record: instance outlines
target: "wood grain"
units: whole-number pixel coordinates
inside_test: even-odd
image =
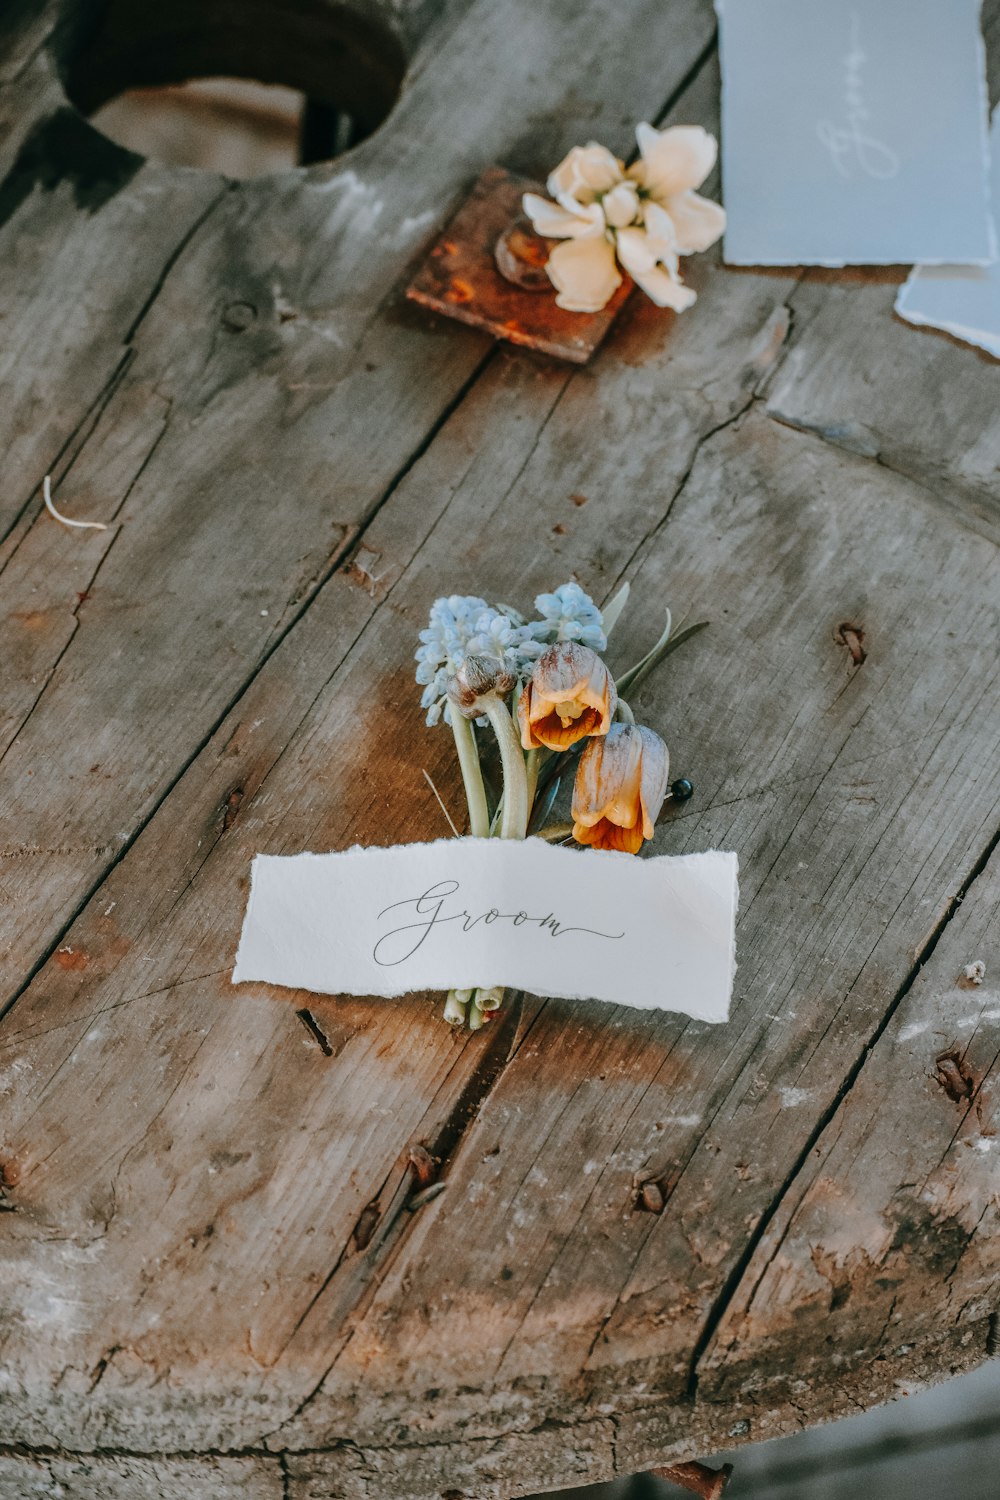
[[[633,66],[615,43],[630,24],[610,6],[600,6],[572,68],[562,63],[565,32],[557,9],[544,19],[522,0],[510,10],[481,4],[436,45],[432,71],[416,55],[410,86],[385,130],[363,143],[343,169],[327,165],[229,189],[209,175],[156,171],[147,188],[136,159],[103,143],[96,164],[84,153],[94,132],[67,111],[58,111],[60,149],[85,154],[84,204],[76,205],[72,180],[46,191],[46,167],[16,167],[5,191],[17,204],[6,229],[26,268],[10,290],[14,350],[32,344],[22,379],[37,381],[49,363],[38,334],[46,316],[66,339],[64,296],[80,300],[74,282],[63,293],[62,255],[92,283],[124,235],[120,216],[143,217],[134,193],[154,192],[172,236],[156,263],[156,296],[133,285],[121,326],[94,314],[115,359],[68,421],[61,402],[46,405],[47,419],[71,433],[123,360],[129,365],[115,392],[134,409],[136,382],[144,385],[165,428],[152,451],[91,519],[115,518],[115,532],[88,537],[89,557],[103,554],[100,585],[80,609],[74,639],[64,655],[64,631],[55,631],[48,656],[55,670],[7,756],[2,845],[19,847],[28,823],[47,900],[23,905],[9,886],[0,913],[6,994],[36,962],[222,717],[481,364],[490,345],[467,330],[435,330],[400,301],[399,280],[416,251],[445,216],[483,156],[518,153],[508,131],[514,115],[544,160],[568,148],[581,128],[573,109],[557,110],[538,93],[536,69],[559,71],[567,96],[581,79],[608,116],[609,138],[626,140],[617,104]],[[655,114],[712,34],[705,0],[688,0],[668,17],[652,2],[646,7],[653,34],[674,41],[668,65],[650,71],[635,106]],[[38,397],[29,387],[25,405],[10,405],[12,430],[46,449],[19,501],[33,523],[40,508],[28,498],[55,460],[56,434],[37,430]],[[75,212],[74,233],[86,237],[91,217],[110,216],[109,239],[89,238],[85,257],[64,241],[54,209]],[[75,358],[95,367],[94,335],[86,334],[61,363],[72,389]],[[177,237],[177,217],[195,190],[203,217]],[[73,471],[56,496],[70,514],[77,505]],[[450,129],[449,98],[468,111],[463,132]],[[81,538],[66,532],[60,557],[77,558]],[[67,808],[65,790],[99,777]],[[46,266],[36,247],[44,236],[58,263]],[[106,419],[118,423],[114,397]],[[476,88],[477,68],[490,86]]]
[[[141,165],[99,205],[76,203],[63,159],[16,204],[0,237],[25,248],[2,298],[22,361],[10,429],[20,486],[5,552],[2,892],[3,973],[0,1288],[6,1482],[62,1484],[68,1493],[323,1496],[506,1496],[623,1473],[816,1420],[982,1358],[995,1292],[990,1104],[997,1035],[988,994],[954,989],[960,954],[992,961],[998,876],[989,859],[1000,823],[1000,675],[993,418],[978,356],[892,323],[885,285],[726,271],[709,255],[690,264],[700,303],[679,320],[634,297],[590,368],[573,373],[405,309],[398,288],[485,161],[538,174],[574,141],[595,136],[627,151],[630,119],[662,111],[715,126],[718,88],[707,3],[569,6],[496,1],[450,8],[412,64],[403,99],[385,125],[344,162],[239,187]],[[522,603],[571,574],[601,598],[628,576],[639,602],[616,630],[613,665],[627,665],[659,631],[662,607],[713,623],[641,691],[636,710],[663,731],[697,795],[657,830],[658,851],[735,847],[741,859],[740,969],[733,1019],[724,1029],[621,1008],[519,999],[483,1034],[458,1037],[439,1022],[440,997],[341,1002],[228,984],[252,854],[416,839],[446,832],[423,768],[457,813],[461,794],[448,735],[424,727],[411,677],[415,634],[442,588]],[[31,498],[50,468],[67,511],[112,523],[108,533],[64,533]],[[413,1145],[437,1157],[441,1195],[414,1208]],[[975,1082],[956,1102],[933,1077],[949,1049]],[[132,218],[143,224],[115,278],[96,275]],[[56,62],[25,44],[23,68],[46,68],[49,110],[59,97]],[[638,1207],[645,1180],[661,1186],[662,1215]],[[65,307],[94,284],[86,313],[66,326]],[[882,394],[862,396],[851,351]],[[846,442],[833,419],[876,437]]]
[[[155,1496],[159,1500],[187,1500],[192,1495],[211,1495],[214,1500],[285,1500],[287,1478],[277,1457],[161,1459],[139,1456],[113,1456],[21,1455],[0,1456],[0,1500],[25,1500],[26,1494],[44,1500],[61,1500],[69,1495],[74,1500],[133,1500],[137,1496]]]
[[[906,1355],[906,1345],[960,1347],[995,1313],[996,1274],[998,1110],[996,1069],[1000,1056],[1000,990],[996,968],[1000,888],[1000,857],[995,853],[966,890],[961,904],[841,1101],[798,1178],[795,1193],[772,1220],[703,1362],[700,1394],[723,1402],[734,1381],[755,1404],[771,1402],[773,1384],[790,1385],[789,1347],[795,1350],[794,1381],[810,1381],[810,1362],[819,1367]],[[988,964],[986,980],[977,985],[965,978],[965,969],[978,958]],[[887,1103],[906,1100],[906,1112]],[[759,1324],[757,1306],[767,1311]]]

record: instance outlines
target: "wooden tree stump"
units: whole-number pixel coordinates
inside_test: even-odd
[[[855,1410],[981,1361],[996,1338],[1000,656],[998,645],[1000,369],[971,350],[897,322],[891,274],[727,272],[711,254],[690,264],[699,305],[679,320],[634,295],[590,367],[575,371],[426,316],[402,297],[420,257],[488,162],[537,177],[574,143],[596,138],[627,154],[636,119],[718,122],[711,0],[448,0],[147,7],[134,0],[10,4],[0,20],[3,529],[0,908],[2,1134],[0,1496],[492,1499],[678,1462]],[[732,1021],[719,1029],[660,1013],[521,998],[479,1035],[456,1035],[440,1021],[441,997],[330,1001],[228,983],[253,854],[421,839],[447,833],[424,768],[457,816],[461,791],[448,735],[424,728],[412,677],[414,638],[436,593],[459,590],[520,603],[573,575],[601,599],[628,576],[640,601],[616,633],[614,666],[640,653],[659,630],[661,605],[713,623],[643,689],[638,706],[697,790],[657,831],[659,852],[734,847],[741,857],[740,963]],[[349,112],[372,133],[340,161],[242,184],[142,161],[104,140],[77,112],[139,77],[152,46],[160,74],[257,71]],[[41,510],[40,481],[51,472],[60,509],[109,529],[69,532]],[[999,6],[985,14],[996,83]]]

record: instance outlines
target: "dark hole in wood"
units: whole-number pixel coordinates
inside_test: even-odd
[[[325,1056],[330,1057],[335,1056],[335,1050],[312,1013],[307,1007],[296,1011],[296,1015],[317,1044]]]
[[[407,62],[400,38],[365,5],[364,10],[329,0],[182,0],[169,7],[149,6],[138,0],[110,0],[105,6],[83,7],[61,40],[64,85],[72,104],[121,145],[147,155],[243,176],[333,158],[365,139],[385,120],[399,95]],[[206,133],[239,130],[241,111],[249,137],[238,164],[227,171]],[[175,112],[184,127],[158,153],[150,111],[155,109],[161,121]],[[256,132],[261,142],[257,153],[250,138]]]

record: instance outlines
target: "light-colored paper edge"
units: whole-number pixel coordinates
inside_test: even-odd
[[[256,881],[257,865],[262,856],[258,852],[251,861],[250,880],[250,888],[247,899],[233,971],[230,982],[231,984],[266,981],[245,980],[240,977],[239,972],[244,942],[250,922],[256,891]]]
[[[898,292],[894,304],[894,311],[899,317],[913,326],[941,331],[981,350],[993,359],[1000,360],[1000,332],[992,335],[982,329],[972,328],[958,322],[937,320],[908,305],[909,294],[921,283],[920,271],[923,263],[917,263],[913,268]],[[987,186],[991,226],[996,237],[996,220],[992,189],[992,142],[994,133],[1000,126],[1000,103],[990,115],[988,97],[985,110],[986,126],[986,146]],[[980,34],[980,41],[985,63],[985,45]],[[961,267],[963,263],[951,262],[949,264]]]
[[[899,317],[912,326],[944,333],[979,350],[995,360],[1000,360],[1000,331],[995,335],[988,335],[983,330],[968,328],[961,324],[934,319],[918,311],[909,309],[902,303],[902,289],[893,309]]]
[[[258,853],[251,862],[251,884],[230,984],[253,983],[288,991],[303,991],[332,998],[340,995],[377,1000],[393,1000],[424,992],[408,985],[384,995],[371,995],[369,991],[318,990],[308,985],[288,985],[272,980],[253,977],[242,978],[239,973],[241,954],[253,907],[257,862],[263,859],[302,858],[323,859],[335,854],[358,853],[362,855],[385,853],[388,849],[453,845],[454,839],[442,838],[409,845],[350,845],[347,850],[301,851],[293,855],[273,855]],[[665,1006],[637,1006],[623,1000],[603,1001],[585,993],[567,993],[535,988],[528,992],[541,998],[621,1006],[627,1009],[678,1015],[709,1025],[724,1024],[729,1020],[736,972],[736,923],[739,907],[739,860],[736,851],[712,849],[674,855],[666,854],[652,856],[653,860],[667,859],[673,864],[702,860],[707,856],[719,856],[731,862],[732,873],[729,978],[725,1017],[711,1017],[688,1010],[675,1010]],[[592,850],[580,853],[579,857],[623,860],[632,863],[637,856],[614,850]],[[547,849],[556,847],[547,841],[533,836],[531,840]],[[472,837],[464,836],[461,842],[473,842]]]
[[[985,42],[982,30],[982,0],[976,4],[977,32],[976,41],[979,63],[981,162],[985,177],[983,188],[989,255],[987,259],[921,258],[913,259],[909,256],[859,260],[831,257],[824,258],[762,259],[731,254],[729,249],[730,235],[728,227],[724,233],[722,248],[722,265],[743,268],[788,268],[812,266],[828,269],[878,267],[902,265],[925,266],[970,266],[984,268],[995,264],[1000,254],[992,199],[989,91]],[[727,72],[725,64],[726,44],[725,7],[728,0],[713,0],[719,26],[718,45],[721,83],[720,92],[720,163],[722,183],[721,201],[725,208],[725,132],[727,113]]]

